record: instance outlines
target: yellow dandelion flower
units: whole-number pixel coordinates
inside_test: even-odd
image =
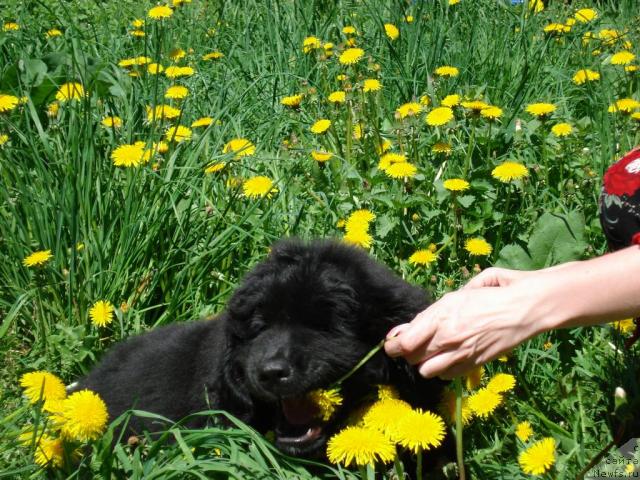
[[[441,104],[442,106],[451,108],[455,106],[459,105],[461,100],[459,95],[457,94],[449,94],[451,95],[447,95],[442,101]]]
[[[188,96],[189,92],[188,88],[183,86],[175,85],[167,88],[166,93],[165,91],[164,97],[168,99],[173,99],[180,100],[185,98]]]
[[[451,6],[459,4],[461,0],[448,0],[449,7],[450,6]]]
[[[20,385],[24,390],[24,394],[31,404],[36,404],[41,398],[45,403],[64,399],[66,396],[66,389],[64,384],[60,378],[53,374],[45,371],[36,371],[23,374],[20,378]]]
[[[7,32],[8,31],[16,31],[20,29],[20,25],[18,23],[14,22],[5,22],[3,26],[3,31]]]
[[[5,145],[8,141],[9,140],[9,136],[6,134],[0,134],[0,146],[1,146]]]
[[[554,125],[551,129],[552,133],[557,137],[565,137],[571,134],[573,130],[573,127],[568,123],[564,122]]]
[[[62,35],[62,31],[61,30],[56,28],[51,28],[53,29],[49,29],[46,33],[46,37],[49,38],[51,38],[58,37]]]
[[[303,94],[295,94],[295,95],[283,97],[280,102],[283,106],[286,106],[292,108],[298,108],[300,105],[303,98]]]
[[[638,70],[640,67],[637,65],[629,65],[625,66],[625,71],[630,73],[638,71]]]
[[[376,79],[365,79],[363,83],[363,90],[365,93],[379,91],[382,87],[382,85],[380,81]]]
[[[353,125],[353,138],[356,140],[360,140],[363,136],[364,133],[362,124],[358,123],[357,123]]]
[[[157,20],[161,20],[169,18],[173,15],[173,10],[167,6],[161,5],[151,8],[147,13],[148,17]]]
[[[416,251],[410,256],[408,260],[410,264],[415,265],[420,265],[427,266],[434,262],[438,259],[437,253],[427,249],[421,249]]]
[[[168,105],[158,105],[154,107],[146,106],[147,117],[147,121],[150,122],[161,120],[171,120],[180,116],[181,110]]]
[[[346,26],[342,28],[342,33],[346,35],[356,35],[357,33],[357,31],[355,27],[351,26]]]
[[[327,456],[330,462],[334,464],[341,464],[348,466],[355,462],[356,465],[363,466],[378,463],[389,463],[395,458],[396,449],[390,440],[379,431],[364,427],[347,427],[332,437],[327,444]]]
[[[391,141],[388,139],[382,139],[381,143],[375,147],[378,154],[380,154],[386,152],[391,149],[393,145]]]
[[[625,334],[633,333],[635,330],[635,324],[633,318],[629,318],[623,320],[612,322],[613,328]]]
[[[454,118],[453,110],[449,107],[437,107],[432,110],[426,117],[426,123],[431,126],[441,126],[446,124]]]
[[[587,69],[582,69],[577,71],[573,77],[573,82],[577,85],[581,85],[587,82],[596,81],[600,79],[600,73]]]
[[[316,49],[318,49],[322,48],[322,43],[317,37],[313,36],[308,36],[310,37],[306,37],[303,41],[303,52],[305,53],[309,53]]]
[[[498,373],[490,380],[486,386],[487,390],[492,391],[495,393],[504,393],[510,391],[514,388],[516,384],[516,380],[514,376],[510,374]]]
[[[431,412],[418,409],[411,411],[396,422],[391,429],[391,434],[392,440],[416,454],[434,447],[438,447],[442,442],[445,435],[445,424],[441,417]]]
[[[449,143],[443,142],[437,142],[437,143],[433,145],[431,149],[433,153],[448,154],[452,153],[452,147]]]
[[[555,34],[566,33],[570,31],[571,27],[567,25],[559,23],[554,22],[549,24],[548,24],[542,29],[546,33],[550,33]]]
[[[531,425],[529,421],[524,421],[517,424],[515,432],[516,436],[524,443],[533,435],[533,430]]]
[[[469,371],[465,377],[465,385],[468,390],[473,390],[480,386],[484,377],[485,370],[483,365],[481,365]]]
[[[611,64],[616,65],[627,65],[631,63],[636,57],[632,52],[628,51],[621,51],[614,54],[611,58]]]
[[[101,121],[102,126],[106,128],[120,128],[122,125],[122,119],[118,116],[105,116]]]
[[[414,102],[409,102],[399,106],[396,110],[396,116],[401,119],[412,116],[416,116],[421,112],[423,107],[420,103]]]
[[[507,183],[514,180],[518,180],[527,177],[529,174],[527,167],[522,164],[515,162],[506,161],[493,169],[491,175],[495,178],[504,183]]]
[[[182,77],[194,75],[195,71],[192,67],[187,66],[183,67],[178,66],[170,66],[165,69],[164,73],[167,78],[177,78]]]
[[[243,186],[243,193],[245,197],[253,198],[258,197],[270,197],[272,193],[278,192],[274,185],[272,180],[265,176],[255,176],[244,181]]]
[[[387,400],[392,399],[399,400],[399,394],[394,386],[390,385],[379,384],[375,387],[377,387],[377,394],[378,400]]]
[[[630,98],[622,98],[624,99],[619,99],[613,104],[608,107],[608,112],[613,113],[618,112],[631,113],[633,110],[640,109],[640,102],[634,99]]]
[[[481,110],[486,109],[490,107],[490,105],[489,105],[483,101],[478,100],[474,100],[472,101],[465,101],[461,102],[462,107],[466,109],[471,110],[476,114],[480,112]]]
[[[443,181],[443,185],[445,189],[454,192],[461,192],[469,189],[470,185],[466,180],[458,178],[454,178]]]
[[[34,461],[37,465],[58,468],[62,467],[64,462],[64,445],[62,439],[52,437],[44,433],[38,440],[35,446]]]
[[[43,250],[34,252],[29,255],[23,259],[23,265],[27,267],[41,266],[47,263],[53,256],[51,250]]]
[[[587,23],[597,18],[598,18],[598,12],[591,8],[583,8],[575,12],[574,18],[582,23]]]
[[[416,176],[417,170],[416,166],[408,162],[397,162],[391,164],[388,168],[383,171],[388,176],[392,178],[412,178]]]
[[[93,304],[89,311],[89,315],[93,324],[98,327],[104,327],[112,322],[113,318],[114,308],[110,301],[100,300]]]
[[[364,50],[359,48],[348,48],[342,52],[339,58],[339,62],[344,65],[352,65],[356,63],[362,59],[364,55]]]
[[[436,68],[436,69],[434,73],[439,76],[444,77],[448,77],[450,78],[455,77],[459,75],[459,69],[455,67],[451,66],[443,66]]]
[[[214,119],[210,117],[203,117],[196,119],[191,125],[192,128],[207,127],[214,123]]]
[[[156,143],[154,142],[152,145],[152,151],[157,153],[162,154],[166,153],[169,149],[169,145],[165,142],[164,141],[160,141]]]
[[[538,13],[544,10],[544,5],[543,0],[528,0],[528,9],[534,13]]]
[[[393,428],[401,419],[412,411],[411,405],[402,400],[394,398],[385,398],[377,401],[370,406],[364,414],[362,420],[364,425],[369,428],[377,430],[389,436]]]
[[[160,64],[156,63],[152,63],[147,66],[147,69],[148,73],[155,75],[162,73],[164,71],[164,67]]]
[[[346,100],[346,92],[344,91],[336,91],[331,93],[328,97],[328,101],[334,103],[344,103]]]
[[[71,394],[64,402],[60,416],[61,426],[61,434],[65,438],[81,442],[85,442],[97,439],[102,433],[106,427],[108,417],[107,408],[104,402],[99,395],[94,392],[85,389]]]
[[[135,19],[131,22],[131,26],[135,28],[141,28],[145,25],[145,21],[142,19],[141,19],[137,18],[139,19]]]
[[[527,105],[526,110],[529,113],[537,117],[544,117],[551,114],[556,110],[556,106],[554,104],[541,102],[539,103],[535,103]]]
[[[378,164],[378,168],[383,171],[386,172],[388,168],[392,165],[396,163],[407,163],[406,156],[403,154],[393,152],[389,152],[380,157],[380,160]]]
[[[234,158],[239,159],[242,157],[254,155],[256,150],[255,145],[250,141],[244,138],[234,138],[225,144],[223,148],[223,153],[235,153]]]
[[[500,108],[496,106],[487,106],[487,107],[480,110],[480,114],[481,116],[490,120],[495,120],[499,118],[503,115],[503,110]]]
[[[174,141],[178,143],[190,140],[192,136],[192,131],[190,128],[180,125],[170,127],[166,130],[165,137],[166,141]]]
[[[144,30],[135,29],[130,32],[131,35],[135,37],[142,37],[146,36],[146,34]]]
[[[331,121],[327,119],[321,119],[317,121],[310,127],[310,131],[315,134],[322,134],[326,132],[330,127],[331,125]]]
[[[210,165],[205,168],[205,173],[209,174],[218,172],[224,169],[226,164],[221,162],[217,163],[215,163]]]
[[[112,152],[111,157],[115,166],[126,167],[136,167],[148,162],[151,158],[152,152],[145,148],[144,142],[137,142],[134,144],[124,144],[119,146]]]
[[[487,418],[502,402],[502,395],[482,387],[469,397],[469,407],[473,414],[481,418]]]
[[[48,105],[46,115],[52,118],[56,117],[59,111],[59,103],[57,102],[53,102]]]
[[[465,243],[464,248],[470,255],[477,256],[486,256],[490,255],[492,251],[492,247],[487,241],[480,237],[468,239]]]
[[[555,451],[556,445],[555,441],[552,437],[548,437],[536,442],[527,449],[519,454],[518,461],[523,472],[533,475],[540,475],[546,473],[554,465],[556,458]]]
[[[342,405],[343,399],[340,393],[339,389],[320,390],[312,391],[309,395],[310,398],[319,409],[319,415],[322,420],[326,422],[329,421],[337,409],[338,406]]]
[[[312,158],[316,161],[322,163],[328,161],[333,156],[332,153],[321,151],[313,150],[311,153]]]
[[[397,27],[394,25],[390,23],[386,23],[385,25],[384,23],[384,28],[386,36],[393,41],[397,39],[399,37],[400,33]]]
[[[347,221],[346,229],[348,230],[353,227],[363,225],[367,226],[377,217],[374,213],[369,210],[365,209],[360,209],[351,213]]]
[[[424,106],[426,107],[427,106],[431,103],[430,99],[428,95],[422,95],[419,99],[419,103]]]
[[[58,90],[55,97],[59,102],[64,102],[72,100],[78,100],[85,96],[85,92],[83,87],[80,83],[74,82],[70,82],[62,85]]]
[[[186,56],[186,53],[184,49],[180,48],[175,48],[170,51],[168,55],[171,60],[175,61],[180,60]]]
[[[353,229],[346,229],[346,232],[343,238],[343,240],[347,243],[361,247],[367,249],[371,247],[373,239],[366,229],[351,228]]]
[[[447,418],[450,423],[455,424],[456,420],[456,392],[450,389],[444,389],[439,407],[439,411]],[[467,425],[473,418],[473,413],[470,409],[468,403],[468,397],[464,396],[462,399],[462,419],[463,425]]]
[[[224,54],[221,52],[217,51],[213,51],[202,56],[202,60],[207,61],[214,60],[218,60],[224,58]]]

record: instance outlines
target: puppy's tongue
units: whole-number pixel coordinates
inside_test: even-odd
[[[303,397],[294,397],[284,398],[281,400],[282,406],[282,410],[287,422],[292,425],[309,425],[318,416],[319,410],[316,404],[309,397],[305,396]]]

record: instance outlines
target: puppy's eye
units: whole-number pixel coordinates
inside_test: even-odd
[[[257,336],[261,331],[265,329],[266,324],[261,316],[256,315],[250,318],[246,325],[246,334],[252,337]]]

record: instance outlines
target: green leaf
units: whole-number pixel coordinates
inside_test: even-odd
[[[529,240],[528,249],[535,266],[541,268],[556,264],[578,259],[586,247],[584,236],[585,223],[581,213],[572,210],[567,216],[549,213],[543,214],[536,223],[534,231]]]
[[[534,264],[528,253],[518,244],[510,244],[502,248],[499,254],[499,257],[496,263],[497,266],[521,270],[529,270],[534,268]]]

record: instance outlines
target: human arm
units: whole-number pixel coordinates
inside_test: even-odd
[[[447,294],[416,317],[411,323],[397,327],[389,333],[384,349],[391,356],[402,356],[418,367],[421,374],[426,377],[438,376],[450,378],[463,374],[475,367],[494,359],[532,337],[551,329],[591,325],[640,315],[640,274],[640,247],[632,246],[614,253],[584,261],[574,262],[532,272],[522,272],[500,269],[488,269],[459,290]]]

